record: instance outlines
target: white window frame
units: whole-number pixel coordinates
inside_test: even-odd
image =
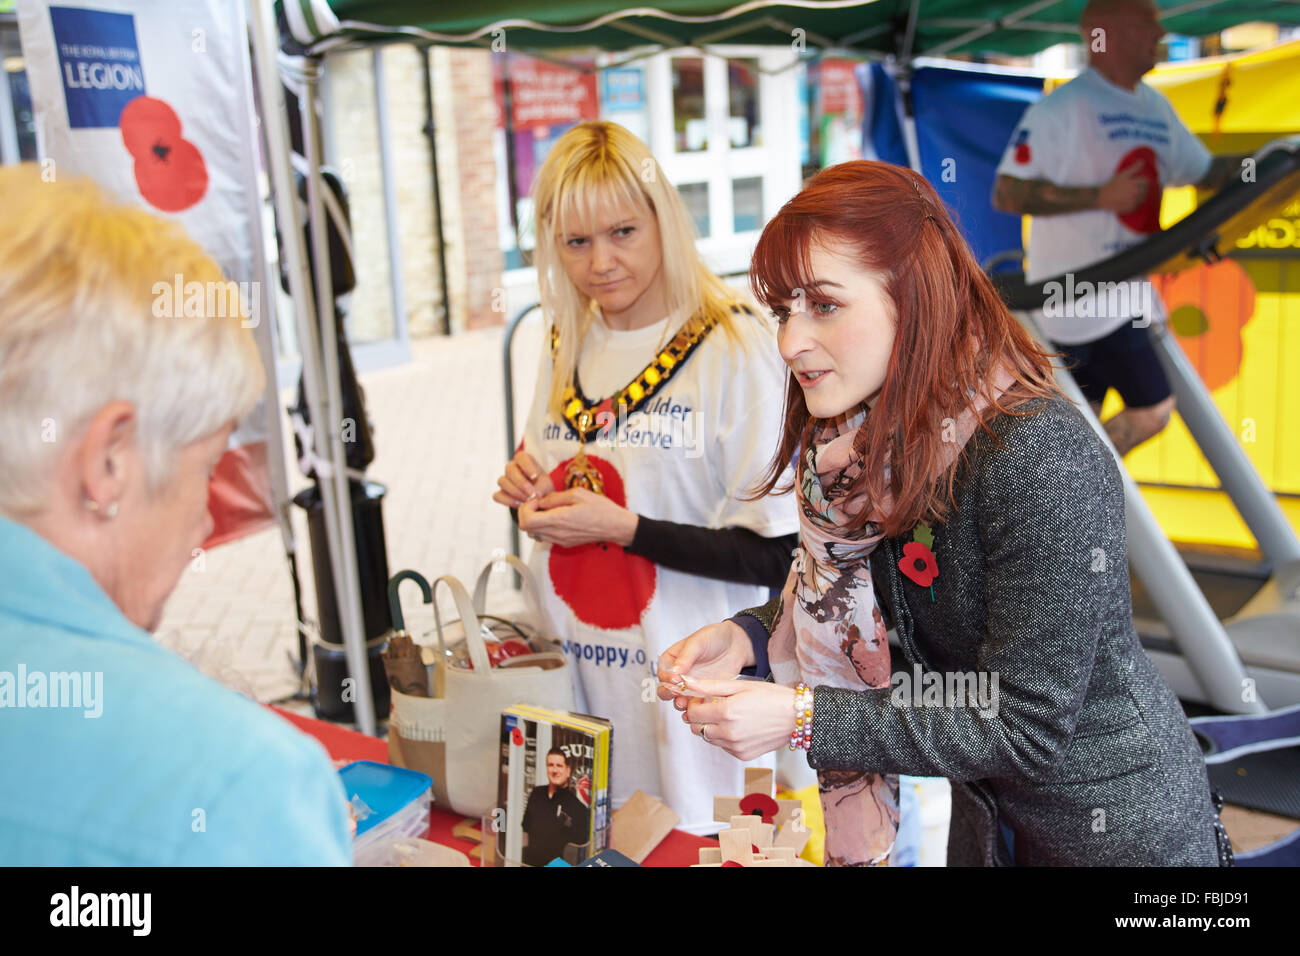
[[[797,87],[796,70],[789,67],[798,55],[788,48],[764,46],[715,46],[705,52],[689,47],[650,56],[646,66],[646,89],[650,118],[650,147],[673,185],[704,182],[709,186],[710,235],[699,240],[698,247],[715,272],[728,273],[746,269],[760,230],[734,232],[733,180],[760,177],[763,182],[762,222],[766,222],[800,187]],[[671,80],[671,58],[702,56],[704,60],[705,118],[708,124],[708,149],[684,154],[676,151]],[[758,87],[762,145],[733,149],[728,136],[729,100],[727,62],[731,58],[757,60],[760,69]]]

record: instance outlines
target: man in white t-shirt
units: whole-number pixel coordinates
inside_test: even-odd
[[[1026,110],[999,165],[992,205],[1001,212],[1033,216],[1026,273],[1029,283],[1071,276],[1049,289],[1040,320],[1044,333],[1064,355],[1083,393],[1097,412],[1109,388],[1118,390],[1126,407],[1104,425],[1121,456],[1165,428],[1176,402],[1148,336],[1147,325],[1165,318],[1160,300],[1144,276],[1120,283],[1074,284],[1072,272],[1109,258],[1159,230],[1160,202],[1164,186],[1194,184],[1207,190],[1222,187],[1240,167],[1240,156],[1213,157],[1183,124],[1165,97],[1140,80],[1156,64],[1158,46],[1164,32],[1153,0],[1091,0],[1082,12],[1080,26],[1090,63],[1087,70]]]

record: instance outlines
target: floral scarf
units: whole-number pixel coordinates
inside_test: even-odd
[[[867,465],[855,443],[866,411],[823,422],[815,428],[796,472],[796,491],[800,514],[800,547],[783,591],[769,646],[769,656],[774,679],[790,686],[802,679],[809,685],[853,689],[889,687],[891,671],[886,628],[874,594],[869,558],[883,537],[881,528],[892,505],[891,499],[873,503],[848,491]],[[826,827],[826,865],[831,866],[875,865],[885,863],[899,827],[898,776],[864,771],[821,771],[817,774]],[[950,466],[973,433],[986,402],[981,400],[958,417],[943,468]],[[849,520],[868,507],[870,521],[860,533],[847,531]],[[996,377],[993,390],[1000,395],[1011,383],[1011,375],[1004,373]]]

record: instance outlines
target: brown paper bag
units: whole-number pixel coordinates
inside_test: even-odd
[[[390,637],[387,647],[382,656],[388,681],[391,689],[412,696],[429,697],[426,667],[422,659],[420,650],[405,632],[397,632]]]

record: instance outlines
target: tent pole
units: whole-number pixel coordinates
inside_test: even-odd
[[[1240,656],[1192,575],[1156,519],[1122,461],[1100,421],[1092,411],[1070,372],[1054,362],[1056,379],[1068,399],[1072,401],[1115,458],[1124,493],[1129,563],[1144,585],[1161,617],[1166,621],[1177,648],[1213,706],[1226,713],[1265,713],[1268,707],[1257,697],[1246,699],[1247,678]],[[1013,312],[1040,345],[1050,348],[1030,317],[1021,312]]]
[[[323,360],[324,388],[313,403],[313,423],[319,458],[329,463],[330,474],[322,476],[322,498],[327,502],[332,491],[336,518],[331,551],[338,611],[348,665],[356,695],[353,702],[356,721],[363,733],[374,735],[376,727],[363,616],[359,602],[360,590],[350,483],[342,440],[342,400],[327,223],[324,209],[320,125],[317,113],[321,60],[309,57],[304,62],[304,95],[300,101],[307,166],[308,217],[316,276],[317,328],[313,330],[313,361]],[[304,351],[304,371],[308,358]]]
[[[18,142],[16,123],[8,71],[0,67],[0,165],[18,164],[21,160],[20,149]]]
[[[251,192],[246,196],[254,269],[259,262],[257,294],[259,307],[254,333],[267,377],[267,384],[264,398],[268,470],[273,498],[273,508],[292,575],[295,595],[295,631],[299,647],[298,673],[301,683],[307,664],[299,581],[296,566],[297,543],[290,515],[291,502],[289,492],[283,428],[283,410],[280,403],[280,383],[278,379],[276,309],[275,289],[278,277],[273,276],[269,260],[264,254],[265,242],[262,226],[262,197]],[[256,101],[253,86],[254,75],[247,45],[241,43],[239,52],[245,100],[250,104],[249,112],[242,118],[241,141],[249,143],[257,142],[258,133],[253,121]],[[259,174],[257,151],[249,149],[244,154],[247,182],[258,182]]]
[[[285,105],[277,60],[278,38],[270,2],[255,0],[249,5],[249,18],[263,113],[267,165],[273,187],[273,199],[282,225],[283,246],[300,347],[304,385],[310,402],[317,411],[323,404],[319,345],[313,296],[310,291],[302,222],[297,212],[296,193],[289,163],[290,145]],[[358,676],[355,709],[362,732],[374,734],[375,724],[362,628],[358,626],[359,611],[355,606],[358,591],[350,505],[340,513],[336,498],[323,492],[322,502],[333,573],[341,603],[351,600],[353,614],[340,613],[340,624],[345,636],[350,672]],[[315,201],[317,236],[324,236],[318,174],[315,190],[309,190],[309,198]],[[322,453],[327,449],[317,448],[318,458],[345,461],[340,448],[333,457]],[[352,576],[345,573],[343,553],[353,555]],[[318,442],[322,443],[326,428],[317,428]],[[338,445],[338,427],[329,430]],[[340,521],[347,521],[346,534],[341,534]],[[338,403],[338,383],[336,374],[334,398]],[[332,297],[326,296],[324,301],[329,304],[332,319]],[[334,468],[338,475],[347,480],[343,470]],[[332,420],[326,417],[319,417],[319,423]],[[322,259],[328,272],[328,257]],[[337,374],[337,354],[333,357]]]
[[[450,303],[448,287],[445,234],[442,217],[443,202],[441,192],[437,152],[437,141],[433,94],[432,48],[427,45],[420,48],[424,86],[425,124],[423,130],[428,140],[430,155],[434,223],[438,247],[438,259],[442,305],[442,334],[448,336],[452,334]]]
[[[911,66],[909,61],[901,63],[894,58],[886,62],[885,66],[894,81],[895,110],[899,121],[909,166],[912,170],[922,175],[917,128],[912,106],[911,83]]]
[[[1124,493],[1129,559],[1160,614],[1167,623],[1176,646],[1201,685],[1210,704],[1226,713],[1263,713],[1268,709],[1258,697],[1246,700],[1247,677],[1239,655],[1206,598],[1155,517],[1112,445],[1101,423],[1091,411],[1069,372],[1058,368],[1057,379],[1116,458]]]
[[[919,0],[911,0],[905,31],[898,58],[898,67],[895,73],[895,85],[897,92],[897,105],[901,107],[900,122],[910,169],[923,176],[911,84],[913,72],[913,50],[919,13]]]

